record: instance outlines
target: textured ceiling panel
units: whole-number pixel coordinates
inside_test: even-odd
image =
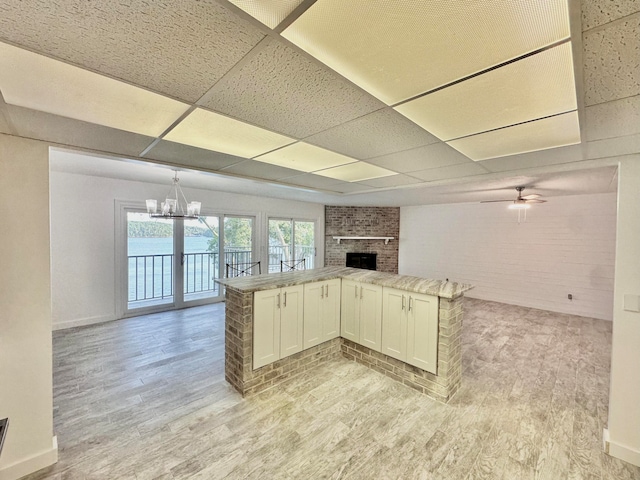
[[[401,174],[396,175],[366,180],[358,183],[368,186],[378,188],[382,188],[397,187],[416,184],[422,181],[418,179],[407,175]]]
[[[585,135],[587,141],[618,137],[640,133],[640,95],[635,96],[592,106],[586,108],[586,130]]]
[[[435,143],[439,140],[390,108],[385,108],[307,138],[304,141],[360,159],[365,159]]]
[[[607,2],[595,0],[582,1],[582,30],[585,31],[600,25],[609,23],[615,20],[640,11],[640,5],[637,0],[633,0],[613,1]]]
[[[285,37],[324,63],[385,102],[392,104],[540,48],[569,36],[567,0],[520,0],[516,1],[490,0],[471,2],[464,0],[423,1],[419,0],[389,1],[369,1],[319,0],[282,33]]]
[[[323,68],[277,40],[272,40],[249,59],[242,67],[235,70],[218,82],[208,95],[204,106],[254,124],[298,138],[302,138],[382,108],[384,104],[357,88],[333,72]]]
[[[149,136],[158,136],[164,131],[188,109],[188,105],[152,92],[40,55],[0,42],[0,87],[6,103]]]
[[[395,171],[405,173],[430,168],[434,168],[472,162],[471,160],[456,150],[444,143],[440,142],[439,143],[378,157],[366,160],[368,162]]]
[[[396,107],[398,111],[442,140],[449,140],[577,109],[571,47],[569,42],[563,44],[419,98]]]
[[[144,157],[170,163],[173,162],[180,164],[208,170],[218,170],[223,168],[246,160],[245,158],[199,148],[168,141],[160,140]]]
[[[480,164],[474,163],[469,163],[467,164],[463,164],[446,167],[436,168],[416,172],[412,172],[411,176],[418,178],[424,181],[433,181],[442,180],[459,177],[463,177],[484,174],[488,172]]]
[[[356,162],[349,164],[340,166],[316,172],[316,174],[348,182],[357,182],[367,180],[369,179],[396,175],[396,172],[390,171],[381,167],[363,162]]]
[[[357,160],[303,142],[299,142],[255,158],[258,161],[293,169],[304,172],[311,172],[354,162]]]
[[[240,8],[267,26],[273,29],[283,21],[298,5],[302,3],[302,0],[228,0],[233,4]]]
[[[619,21],[605,29],[596,29],[584,33],[583,39],[584,57],[584,74],[585,104],[589,106],[640,94],[640,12]]]
[[[27,9],[24,2],[2,2],[0,19],[0,38],[55,57],[189,101],[196,101],[225,73],[251,50],[264,36],[258,29],[217,3],[192,0],[179,1],[105,0],[90,2],[83,0],[57,0],[40,2]]]
[[[18,135],[30,138],[35,138],[63,145],[72,146],[130,156],[136,156],[153,141],[153,138],[76,120],[29,109],[7,105],[6,112],[17,131]]]
[[[326,190],[337,191],[334,187],[340,184],[347,183],[333,179],[334,178],[325,177],[310,173],[299,174],[297,175],[281,179],[281,181],[290,184]]]
[[[333,186],[332,189],[340,193],[350,194],[351,193],[357,193],[365,191],[370,191],[375,190],[374,188],[369,186],[358,183],[343,182]]]
[[[488,132],[448,142],[451,146],[475,161],[556,147],[575,144],[580,142],[580,132],[577,112],[571,112],[565,114]]]
[[[167,140],[197,147],[244,157],[252,157],[288,144],[295,140],[212,112],[201,109],[195,109],[163,138]]]
[[[242,176],[270,180],[275,180],[283,178],[290,177],[299,173],[298,171],[291,169],[252,160],[247,160],[223,169],[222,173],[229,173]]]

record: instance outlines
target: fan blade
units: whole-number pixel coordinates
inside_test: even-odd
[[[536,194],[528,194],[530,195],[523,196],[520,198],[527,200],[538,198],[542,195]]]
[[[525,203],[529,204],[530,203],[544,203],[548,202],[546,200],[532,199],[527,199],[526,198]]]
[[[480,201],[480,203],[486,203],[503,202],[512,202],[515,200],[511,199],[506,199],[502,200],[496,200],[484,201]]]

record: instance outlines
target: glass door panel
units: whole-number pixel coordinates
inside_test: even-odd
[[[269,272],[275,272],[286,271],[292,269],[310,269],[314,268],[315,252],[315,222],[289,219],[269,219],[268,252],[269,250]],[[304,267],[299,263],[304,259]]]
[[[127,253],[128,273],[127,278],[128,284],[127,309],[133,309],[173,303],[173,270],[174,244],[173,240],[174,230],[173,222],[160,219],[151,219],[147,213],[127,211]]]
[[[291,249],[292,239],[292,230],[293,226],[291,220],[269,219],[268,251],[269,253],[269,273],[281,271],[281,262],[289,263],[292,259],[292,253]]]
[[[315,223],[306,221],[294,221],[294,261],[297,263],[304,260],[304,268],[309,269],[314,269],[315,249],[315,238],[314,240]]]
[[[220,259],[219,255],[220,247],[219,216],[202,216],[197,219],[184,220],[182,261],[184,302],[220,296],[219,285],[214,281],[220,277]]]
[[[224,221],[224,236],[223,234],[225,276],[231,277],[236,276],[242,272],[246,272],[249,274],[257,274],[261,273],[261,269],[259,265],[253,265],[254,254],[253,256],[254,220],[252,217],[239,217],[225,216]]]

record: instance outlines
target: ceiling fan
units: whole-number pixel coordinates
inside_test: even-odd
[[[480,203],[507,202],[513,202],[508,208],[513,209],[525,209],[530,208],[530,204],[537,203],[546,203],[546,199],[545,201],[538,198],[542,195],[537,194],[533,194],[522,196],[522,193],[525,188],[524,186],[519,186],[514,188],[518,193],[516,200],[508,199],[481,201]]]

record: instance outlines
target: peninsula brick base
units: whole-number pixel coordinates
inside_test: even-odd
[[[362,364],[435,399],[442,402],[447,402],[459,388],[461,379],[461,333],[463,313],[461,297],[451,300],[440,297],[439,308],[439,335],[437,376],[340,337],[282,359],[253,371],[253,294],[240,292],[227,287],[226,292],[225,352],[225,378],[242,396],[249,396],[265,390],[317,366],[320,362],[324,362],[339,355]]]

